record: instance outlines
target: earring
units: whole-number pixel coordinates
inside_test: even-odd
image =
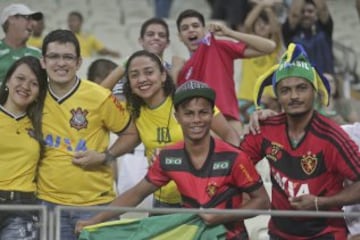
[[[9,90],[7,86],[6,85],[5,90],[7,92]]]

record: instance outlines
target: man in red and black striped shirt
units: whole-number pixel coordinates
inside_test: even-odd
[[[288,50],[279,65],[275,66],[270,72],[257,82],[257,87],[260,91],[260,95],[256,99],[257,105],[261,96],[261,91],[267,85],[273,85],[277,98],[284,110],[282,114],[269,118],[261,123],[260,133],[256,135],[247,135],[239,147],[248,154],[255,163],[265,157],[269,160],[272,185],[272,209],[279,210],[319,210],[340,211],[342,206],[360,202],[360,163],[358,147],[342,129],[333,121],[321,115],[314,110],[314,102],[320,90],[326,105],[329,88],[326,81],[309,62],[305,52],[300,45],[290,44]],[[284,217],[272,217],[269,224],[269,233],[272,240],[290,239],[294,240],[315,239],[326,239],[345,240],[347,235],[344,219],[340,218],[314,218]],[[345,178],[351,179],[355,183],[350,186],[343,188],[343,182]]]

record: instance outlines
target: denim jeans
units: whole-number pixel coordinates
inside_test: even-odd
[[[61,211],[60,224],[61,224],[60,237],[61,240],[77,240],[78,236],[74,233],[76,222],[79,220],[84,220],[90,218],[98,213],[99,212],[93,211],[95,212],[77,211],[72,210],[70,211]],[[49,211],[54,211],[55,206],[59,206],[61,205],[41,200],[40,199],[40,203],[48,208]],[[105,205],[101,205],[99,206],[103,206]]]
[[[4,217],[1,222],[0,227],[1,227],[0,232],[0,240],[39,240],[38,220],[37,216],[31,214],[23,213],[14,214],[10,214]]]

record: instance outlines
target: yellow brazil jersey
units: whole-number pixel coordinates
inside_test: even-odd
[[[40,156],[40,147],[37,141],[33,137],[33,128],[30,119],[25,115],[17,117],[8,112],[4,108],[0,107],[0,135],[1,133],[0,142],[0,190],[11,190],[27,192],[32,192],[36,191],[35,178],[36,169]]]
[[[85,170],[73,164],[72,165],[73,154],[78,151],[93,150],[100,152],[104,151],[108,147],[109,141],[109,131],[117,133],[123,131],[129,123],[130,117],[124,106],[116,100],[107,89],[101,87],[96,84],[86,80],[77,80],[75,87],[65,96],[61,99],[57,99],[50,89],[46,98],[43,120],[43,131],[46,144],[45,155],[39,167],[38,192],[38,198],[59,204],[70,205],[81,205],[83,206],[101,204],[109,202],[114,198],[115,194],[113,190],[113,177],[111,167],[106,165],[99,166]]]
[[[242,74],[240,84],[238,88],[237,97],[242,100],[253,101],[253,95],[255,83],[259,77],[278,62],[278,57],[279,53],[282,49],[280,44],[278,44],[278,47],[270,54],[258,57],[252,58],[242,59]],[[264,94],[274,96],[271,86],[265,88]]]
[[[156,149],[183,140],[183,135],[181,127],[178,123],[174,115],[174,111],[172,99],[170,96],[166,98],[165,102],[156,108],[152,109],[145,106],[141,108],[140,116],[135,121],[140,137],[146,149],[146,155],[150,162]],[[168,203],[178,203],[182,200],[180,194],[177,190],[175,182],[171,182],[154,193],[156,199]],[[214,115],[218,114],[219,110],[215,106],[215,111]]]
[[[84,57],[90,57],[94,54],[95,54],[99,51],[104,48],[104,46],[102,42],[100,41],[93,35],[85,33],[77,33],[75,34],[79,42],[80,46],[81,56]]]

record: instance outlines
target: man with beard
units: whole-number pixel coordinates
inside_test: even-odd
[[[264,87],[271,84],[284,112],[261,122],[260,133],[255,135],[247,134],[240,147],[248,154],[255,163],[266,157],[270,165],[270,172],[272,184],[272,208],[276,210],[309,210],[340,211],[343,206],[360,202],[360,167],[358,147],[338,124],[320,114],[314,110],[314,102],[319,91],[325,96],[323,104],[328,104],[329,85],[326,78],[320,75],[310,63],[306,54],[301,45],[290,44],[280,63],[274,66],[257,81],[255,97],[257,106],[259,104]],[[269,228],[270,239],[274,240],[283,239],[303,240],[308,239],[347,239],[347,229],[343,218],[325,218],[271,217]],[[343,186],[344,179],[351,179],[354,183],[346,187]]]

